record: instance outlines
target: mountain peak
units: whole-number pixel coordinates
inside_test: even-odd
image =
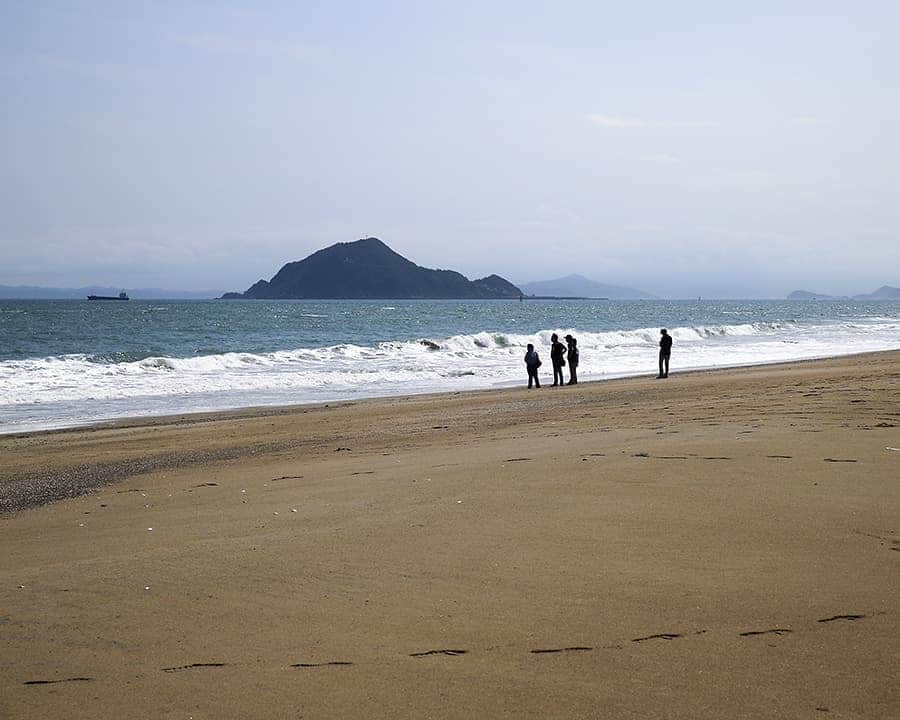
[[[525,283],[521,287],[527,294],[541,296],[574,297],[620,299],[649,299],[655,296],[637,289],[601,283],[589,279],[579,274],[571,274],[554,280],[540,281]]]
[[[229,292],[226,298],[265,299],[405,299],[463,299],[472,298],[495,299],[520,297],[520,290],[499,276],[493,276],[472,282],[458,272],[447,270],[436,270],[420,267],[396,252],[378,238],[368,237],[355,241],[338,243],[320,250],[299,261],[287,263],[269,281],[261,280],[242,294]]]
[[[854,299],[875,300],[893,300],[900,299],[900,288],[887,285],[883,285],[883,286],[871,293],[854,296]]]

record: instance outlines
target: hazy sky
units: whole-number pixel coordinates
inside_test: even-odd
[[[127,1],[0,1],[0,284],[242,290],[291,261],[334,243],[375,235],[419,265],[457,269],[472,278],[496,272],[517,283],[573,273],[666,295],[779,296],[798,288],[844,294],[900,282],[900,1],[602,2],[477,2]]]

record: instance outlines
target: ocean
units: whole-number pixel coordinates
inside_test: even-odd
[[[900,348],[900,302],[814,301],[668,301],[532,300],[516,301],[159,301],[98,302],[67,300],[0,301],[0,434],[70,427],[116,418],[197,412],[255,406],[342,401],[371,397],[525,385],[525,344],[532,342],[543,358],[542,377],[550,380],[549,343],[551,333],[576,335],[580,352],[579,379],[584,381],[656,373],[659,329],[666,326],[674,339],[670,383],[679,371],[825,357]]]

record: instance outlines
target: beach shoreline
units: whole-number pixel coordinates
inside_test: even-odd
[[[118,307],[117,312],[72,313],[56,307],[10,308],[12,344],[0,351],[0,393],[6,401],[0,409],[0,435],[87,425],[119,418],[225,411],[235,408],[358,401],[367,398],[516,387],[524,374],[522,359],[528,342],[546,352],[551,332],[578,336],[581,380],[603,380],[642,375],[655,369],[661,322],[675,340],[674,362],[679,370],[720,368],[897,349],[898,303],[789,303],[777,301],[739,301],[622,303],[582,301],[529,309],[518,304],[466,303],[345,303],[324,301],[309,307],[297,303],[248,305],[172,303],[164,307]],[[136,323],[138,331],[123,337],[119,331]]]
[[[634,377],[561,388],[484,390],[120,421],[99,426],[2,436],[0,539],[0,618],[7,650],[0,659],[0,716],[13,718],[61,717],[76,703],[82,717],[639,717],[654,718],[895,717],[900,701],[893,678],[900,618],[897,562],[900,557],[900,350],[822,360]]]
[[[504,381],[488,388],[479,388],[378,395],[349,398],[338,398],[319,401],[229,407],[222,409],[126,416],[87,421],[73,425],[16,430],[0,430],[0,439],[7,437],[26,437],[31,435],[73,432],[118,427],[135,427],[176,422],[203,422],[230,417],[251,417],[263,414],[279,415],[303,408],[332,407],[362,403],[414,398],[435,398],[463,393],[487,393],[514,390],[524,386],[523,381]],[[746,362],[732,364],[686,368],[672,370],[673,377],[699,373],[724,372],[749,368],[798,365],[823,361],[900,352],[899,348],[881,350],[806,357],[790,361]],[[590,376],[579,378],[579,385],[614,382],[624,380],[656,377],[656,370],[649,369],[638,373],[614,373],[602,378]],[[544,377],[552,370],[546,369]]]
[[[7,466],[0,469],[0,513],[37,506],[57,500],[77,496],[137,474],[203,463],[236,459],[246,452],[248,448],[240,446],[208,450],[196,449],[190,453],[151,453],[149,460],[144,449],[115,462],[92,461],[67,465],[65,482],[58,473],[43,476],[30,469],[11,472]],[[0,435],[0,448],[8,457],[16,449],[16,441],[28,442],[34,438],[78,437],[82,434],[128,431],[138,433],[156,428],[173,427],[183,428],[227,422],[257,422],[271,418],[290,418],[298,413],[336,411],[343,408],[391,405],[395,403],[440,402],[442,398],[456,397],[489,398],[500,403],[507,401],[502,395],[527,389],[523,386],[376,397],[321,403],[245,407],[219,411],[121,418],[72,427]],[[673,371],[670,380],[754,370],[789,368],[830,361],[900,356],[900,349],[812,359],[802,359],[786,363],[770,363]],[[581,381],[576,388],[565,386],[556,392],[577,393],[598,383],[611,385],[655,378],[651,373],[598,380]]]

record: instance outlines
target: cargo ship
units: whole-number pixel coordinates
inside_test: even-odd
[[[106,300],[121,301],[125,301],[130,300],[128,296],[125,292],[121,292],[116,296],[89,295],[87,297],[88,300]]]

